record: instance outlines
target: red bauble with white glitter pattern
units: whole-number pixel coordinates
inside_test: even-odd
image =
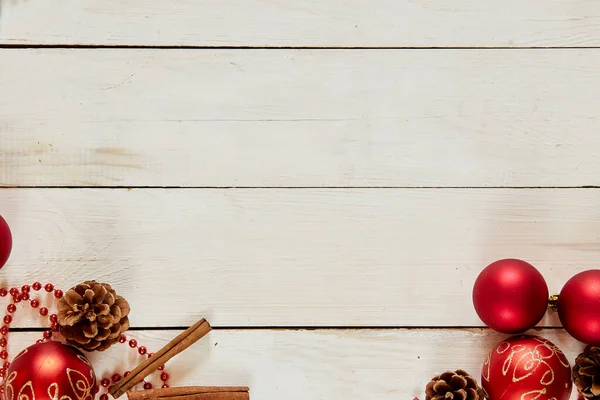
[[[95,395],[98,391],[95,374],[91,364],[83,354],[74,347],[57,341],[48,341],[30,346],[17,355],[11,364],[6,374],[4,386],[4,392],[5,400],[93,400]]]
[[[507,339],[497,344],[489,354],[483,365],[481,384],[487,395],[488,400],[568,400],[572,391],[571,370],[569,363],[563,352],[551,342],[538,336],[518,335]]]

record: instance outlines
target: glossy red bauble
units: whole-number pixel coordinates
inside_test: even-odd
[[[1,215],[0,218],[0,269],[4,266],[10,255],[12,248],[12,237],[11,232],[7,223]]]
[[[561,323],[567,332],[576,339],[584,343],[594,345],[600,345],[600,270],[589,270],[580,273],[574,276],[565,284],[560,293],[556,306]]]
[[[566,400],[570,398],[572,388],[571,369],[568,360],[559,348],[551,342],[541,337],[525,335],[519,335],[507,339],[496,345],[489,354],[484,363],[482,371],[482,386],[487,395],[487,400],[545,400],[549,399]]]
[[[486,267],[479,275],[474,285],[473,292],[473,301],[476,312],[484,323],[492,329],[504,333],[520,333],[535,326],[543,317],[546,311],[548,302],[548,287],[543,277],[537,269],[527,262],[516,259],[504,259],[495,262]]]
[[[98,390],[95,374],[90,363],[81,352],[72,346],[55,341],[49,341],[30,346],[17,355],[7,371],[4,386],[4,392],[5,400],[55,400],[59,399],[78,400],[93,400]]]

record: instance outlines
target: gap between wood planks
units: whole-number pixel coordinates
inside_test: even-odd
[[[182,189],[187,190],[200,189],[223,190],[241,189],[245,190],[254,189],[260,190],[264,189],[275,190],[283,189],[296,190],[333,190],[338,189],[342,190],[351,189],[399,189],[404,190],[435,189],[446,189],[450,190],[463,189],[467,190],[476,189],[492,189],[496,190],[501,189],[530,189],[534,190],[541,189],[599,189],[600,185],[566,186],[53,186],[49,185],[41,186],[34,186],[28,185],[24,186],[14,185],[7,186],[0,185],[0,189],[109,189],[122,190],[145,189]]]
[[[490,327],[482,326],[253,326],[249,327],[231,326],[212,326],[212,330],[258,331],[262,330],[275,331],[305,331],[358,330],[367,331],[386,330],[434,330],[477,331],[491,331]],[[187,329],[187,326],[173,327],[131,327],[127,331],[179,331]],[[9,330],[12,332],[44,332],[48,328],[38,327],[16,327]],[[559,330],[564,328],[561,326],[547,326],[532,328],[530,331]]]
[[[140,50],[144,49],[161,50],[550,50],[600,49],[600,46],[493,46],[383,46],[379,47],[373,46],[217,46],[169,45],[116,45],[64,44],[15,44],[5,43],[0,45],[0,49],[34,49],[38,48],[63,49],[125,49]]]

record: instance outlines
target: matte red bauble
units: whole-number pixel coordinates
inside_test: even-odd
[[[567,357],[551,342],[538,336],[518,335],[507,339],[496,345],[485,360],[482,371],[482,385],[488,400],[568,400],[572,391],[571,370]]]
[[[80,351],[69,345],[56,341],[49,341],[30,346],[17,355],[11,364],[6,374],[4,389],[5,400],[93,400],[98,390],[95,374],[90,363]]]
[[[600,270],[589,270],[580,273],[572,277],[564,286],[561,291],[557,301],[556,306],[561,323],[567,332],[576,339],[584,343],[594,345],[600,345]]]
[[[543,317],[546,311],[548,303],[548,287],[543,277],[537,269],[527,262],[516,259],[504,259],[495,262],[486,267],[479,275],[474,285],[473,292],[473,301],[475,309],[482,321],[493,330],[504,333],[518,333],[523,332],[535,326]]]
[[[11,232],[7,223],[0,215],[0,269],[4,266],[10,255],[12,247],[12,237]]]

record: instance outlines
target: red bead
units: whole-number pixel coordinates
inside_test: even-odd
[[[6,361],[5,363],[4,361],[3,368],[8,369],[10,366],[10,362]]]
[[[100,383],[102,387],[108,387],[110,383],[110,380],[107,378],[103,378]]]
[[[506,338],[496,345],[487,356],[482,369],[482,386],[487,394],[486,398],[496,400],[532,399],[537,398],[542,399],[569,400],[572,388],[571,371],[568,359],[554,344],[547,340],[538,336],[520,335]]]
[[[51,292],[54,290],[54,286],[50,283],[47,283],[44,287],[45,291],[50,293]]]
[[[37,341],[36,339],[36,344],[39,344],[44,342],[44,340],[42,339],[38,339]]]
[[[15,295],[19,294],[19,290],[16,288],[14,287],[10,289],[9,292],[11,296],[15,296]]]
[[[158,370],[160,370],[161,371],[165,369],[165,365],[164,364],[160,366],[159,365]]]
[[[118,383],[121,379],[121,375],[118,373],[114,373],[116,374],[113,374],[111,378],[113,383]]]
[[[8,358],[8,354],[6,350],[2,350],[1,352],[0,350],[0,357],[1,359],[5,359]]]
[[[576,339],[584,343],[596,346],[600,344],[600,309],[599,305],[600,291],[600,270],[589,270],[577,274],[567,281],[559,294],[557,304],[558,315],[563,326],[568,333]]]
[[[0,334],[4,335],[5,337],[8,334],[9,330],[8,326],[4,325],[5,326],[0,327]]]
[[[17,303],[21,302],[22,298],[22,296],[21,295],[17,293],[17,294],[13,296],[13,302]]]
[[[32,284],[32,288],[36,291],[39,291],[40,290],[42,286],[40,282],[35,282]]]
[[[5,377],[6,371],[6,369],[2,368],[0,368],[0,377]]]
[[[62,298],[63,296],[63,291],[58,289],[57,288],[54,292],[54,297],[58,299]]]
[[[146,390],[152,389],[152,384],[149,382],[144,382],[143,387]]]
[[[0,288],[0,297],[6,297],[8,293],[7,289],[5,288]]]
[[[125,335],[121,335],[119,339],[120,344],[121,343],[125,343],[127,340]]]
[[[12,316],[10,315],[5,315],[3,319],[4,323],[8,325],[9,324],[12,322]]]
[[[169,374],[165,372],[163,372],[162,374],[161,372],[160,379],[163,381],[167,381],[169,378]]]
[[[104,393],[99,396],[99,400],[108,400],[109,398],[107,394],[105,393]]]
[[[123,375],[125,377],[126,377],[131,374],[131,371],[125,371]]]
[[[140,346],[138,349],[138,353],[141,355],[143,355],[147,353],[147,350],[145,346]]]
[[[503,259],[495,262],[486,267],[479,275],[474,285],[473,292],[473,302],[477,313],[483,322],[492,329],[504,333],[515,333],[522,332],[535,326],[542,318],[546,311],[548,303],[548,288],[542,275],[537,269],[525,261],[514,259]]]
[[[51,325],[51,330],[55,332],[59,330],[59,326],[60,327],[58,322],[52,322]]]
[[[153,357],[155,353],[152,352],[147,354],[148,358],[149,358]]]
[[[22,300],[27,301],[30,299],[30,295],[29,292],[24,292],[26,293],[22,293],[21,296]]]
[[[39,310],[39,314],[42,316],[47,316],[48,314],[48,309],[45,307],[41,307]]]
[[[137,347],[137,343],[138,344],[136,340],[135,339],[131,339],[130,341],[129,339],[129,345],[132,349],[133,348]]]
[[[16,305],[11,303],[7,307],[7,311],[10,313],[14,313],[16,310]]]
[[[33,308],[37,308],[39,305],[39,301],[36,299],[32,299],[30,302],[30,306]]]
[[[7,342],[6,338],[0,338],[0,347],[6,347],[7,343]]]
[[[162,385],[161,388],[169,388],[169,385],[165,383],[165,384]]]
[[[23,285],[21,289],[21,292],[24,293],[29,293],[30,291],[30,286],[28,285]]]
[[[51,314],[49,317],[50,322],[58,322],[58,315],[56,314]]]
[[[50,330],[46,330],[45,332],[44,330],[43,337],[46,339],[51,339],[52,337],[52,331]]]

